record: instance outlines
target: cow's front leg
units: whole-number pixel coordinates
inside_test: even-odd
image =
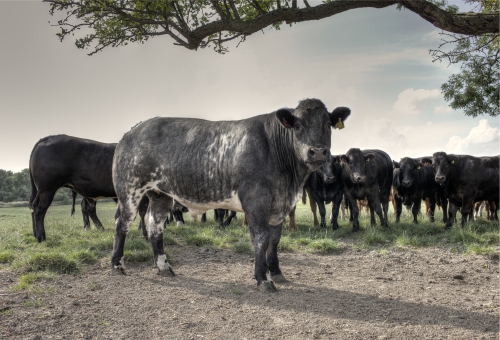
[[[471,197],[467,197],[463,199],[462,203],[461,212],[462,216],[461,225],[462,229],[466,225],[468,217],[470,221],[470,216],[472,213],[474,203],[474,199]]]
[[[353,225],[352,233],[361,231],[360,230],[359,221],[359,209],[356,201],[353,197],[346,193],[345,192],[345,197],[348,202],[351,213],[351,214]]]
[[[257,281],[257,284],[260,290],[267,292],[275,292],[277,290],[271,278],[267,276],[269,269],[267,263],[267,252],[269,248],[270,240],[270,227],[268,222],[269,218],[264,216],[269,216],[269,214],[262,213],[268,209],[262,209],[264,210],[250,212],[246,214],[251,240],[254,248],[255,256],[255,265],[254,276]],[[277,261],[277,254],[276,259]]]
[[[282,222],[278,226],[269,226],[269,243],[268,248],[266,254],[266,259],[269,272],[272,280],[279,283],[288,282],[288,281],[283,275],[279,267],[279,262],[277,252],[278,245],[281,237],[282,229]]]
[[[386,219],[384,218],[381,206],[380,197],[378,191],[379,190],[377,186],[375,193],[374,191],[373,199],[375,212],[376,212],[379,218],[380,222],[383,227],[388,228],[388,224]]]
[[[456,219],[456,213],[458,209],[458,207],[454,204],[450,202],[448,212],[448,218],[445,227],[445,229],[448,229],[452,227]]]
[[[413,219],[412,223],[414,224],[418,224],[418,213],[420,212],[421,208],[421,199],[419,195],[415,194],[414,203],[413,201],[412,210]]]
[[[320,221],[320,226],[321,228],[325,228],[326,226],[325,215],[326,217],[326,210],[325,205],[323,200],[318,200],[317,203],[320,215],[321,223]]]
[[[332,217],[331,221],[332,229],[336,231],[339,227],[338,223],[338,219],[340,207],[342,203],[342,197],[343,197],[342,193],[335,193],[332,204]]]
[[[402,200],[399,196],[395,194],[394,196],[395,206],[395,213],[396,217],[395,221],[396,223],[400,223],[400,219],[402,212]]]

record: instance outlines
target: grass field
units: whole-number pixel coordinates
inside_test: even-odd
[[[49,209],[45,220],[47,241],[39,244],[32,235],[31,217],[30,210],[24,207],[10,208],[0,208],[0,269],[9,267],[22,274],[15,289],[30,289],[35,281],[50,278],[60,273],[71,274],[78,273],[88,265],[100,261],[109,261],[113,244],[115,203],[98,203],[98,215],[106,230],[97,230],[94,226],[89,230],[84,230],[81,213],[76,212],[74,218],[70,216],[70,206],[53,206]],[[339,252],[348,247],[374,248],[382,254],[392,247],[415,248],[425,251],[425,247],[444,247],[453,252],[472,253],[498,257],[499,231],[498,222],[489,222],[484,219],[471,223],[463,229],[456,225],[450,230],[445,230],[442,222],[429,223],[426,215],[420,216],[418,225],[412,224],[410,213],[404,210],[400,225],[395,225],[391,210],[389,216],[390,228],[370,227],[368,215],[360,215],[361,233],[351,234],[352,224],[346,220],[340,220],[340,230],[322,229],[313,226],[312,215],[308,205],[299,204],[296,213],[297,230],[292,232],[285,225],[279,247],[281,251],[296,251],[320,253]],[[163,234],[167,254],[171,245],[181,245],[202,246],[210,248],[228,248],[241,253],[253,253],[247,228],[241,226],[243,214],[238,214],[238,220],[224,230],[219,230],[217,223],[213,221],[213,214],[208,212],[208,223],[195,225],[186,213],[186,227],[168,226]],[[128,236],[125,247],[125,262],[143,262],[152,261],[152,252],[149,244],[137,229],[137,219]],[[441,221],[442,213],[438,210],[436,220]]]

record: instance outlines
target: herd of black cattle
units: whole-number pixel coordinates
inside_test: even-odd
[[[102,227],[96,215],[95,202],[101,198],[114,198],[118,203],[112,264],[114,269],[124,272],[123,249],[126,235],[138,210],[144,235],[150,239],[159,273],[173,272],[165,259],[162,236],[163,223],[171,212],[180,223],[187,208],[195,215],[214,208],[220,225],[228,224],[237,211],[244,211],[255,252],[255,278],[265,291],[275,291],[274,281],[284,280],[277,257],[277,248],[281,235],[282,222],[290,213],[292,228],[295,206],[302,195],[309,194],[310,202],[318,205],[321,217],[321,226],[325,227],[325,203],[333,202],[331,222],[333,229],[337,229],[339,210],[343,202],[350,209],[354,232],[359,231],[359,201],[367,201],[373,226],[376,212],[383,227],[388,227],[388,206],[392,196],[397,223],[399,222],[403,204],[412,209],[415,224],[423,200],[429,203],[428,216],[433,223],[436,204],[442,208],[445,228],[450,228],[455,221],[457,209],[461,208],[462,226],[471,218],[475,203],[487,201],[493,218],[498,220],[499,198],[499,156],[478,157],[437,152],[428,157],[412,158],[406,157],[396,162],[385,151],[351,148],[345,154],[332,156],[330,150],[332,129],[344,129],[344,124],[351,110],[340,106],[330,113],[319,99],[305,99],[294,109],[285,109],[239,121],[215,122],[184,118],[153,118],[128,131],[119,144],[109,144],[63,135],[45,137],[38,141],[32,150],[29,167],[32,192],[29,205],[32,211],[33,233],[39,242],[45,240],[44,217],[57,190],[66,187],[81,195],[84,226],[89,227],[89,216],[97,226]],[[224,210],[232,211],[228,220],[223,221]]]

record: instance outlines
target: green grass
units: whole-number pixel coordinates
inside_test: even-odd
[[[46,242],[38,243],[32,235],[31,216],[29,209],[25,207],[0,208],[0,268],[12,268],[21,274],[19,281],[13,289],[31,289],[38,281],[51,279],[54,275],[79,273],[91,264],[109,259],[112,251],[114,234],[114,214],[116,207],[114,203],[98,203],[98,214],[106,230],[97,230],[94,226],[89,231],[83,228],[80,212],[77,212],[74,218],[70,217],[70,206],[52,206],[48,211],[46,218]],[[412,224],[412,214],[404,210],[399,226],[395,224],[391,209],[389,213],[389,228],[371,227],[368,215],[362,214],[360,218],[361,232],[352,233],[352,224],[347,220],[339,220],[340,229],[334,231],[329,227],[322,229],[312,225],[312,214],[308,206],[299,204],[296,211],[296,231],[291,231],[285,222],[278,250],[282,252],[291,251],[310,252],[320,254],[340,252],[348,246],[378,250],[381,255],[385,255],[392,247],[405,248],[443,247],[452,252],[473,253],[498,258],[498,253],[495,249],[499,244],[500,240],[498,223],[482,220],[470,223],[464,229],[456,225],[451,229],[445,231],[440,210],[436,214],[436,223],[430,223],[425,215],[419,217],[419,224]],[[215,249],[228,248],[236,252],[250,255],[254,253],[247,227],[240,226],[244,216],[238,213],[238,219],[225,229],[220,230],[210,214],[207,223],[194,224],[189,214],[185,214],[186,227],[168,226],[163,234],[166,253],[173,247],[185,246],[196,247],[206,247]],[[137,229],[137,220],[128,234],[124,252],[126,262],[152,262],[153,258],[150,244]]]

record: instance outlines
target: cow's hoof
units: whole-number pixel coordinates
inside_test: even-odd
[[[277,293],[278,291],[273,281],[269,280],[270,281],[263,281],[258,287],[261,292],[268,293]]]
[[[112,272],[113,275],[127,275],[126,271],[124,267],[118,266],[120,267],[113,267]]]
[[[358,228],[354,228],[356,229],[352,229],[351,233],[355,233],[360,232],[360,229]]]
[[[277,275],[272,275],[271,277],[273,282],[280,283],[285,283],[290,282],[282,275],[284,274],[279,274]]]

